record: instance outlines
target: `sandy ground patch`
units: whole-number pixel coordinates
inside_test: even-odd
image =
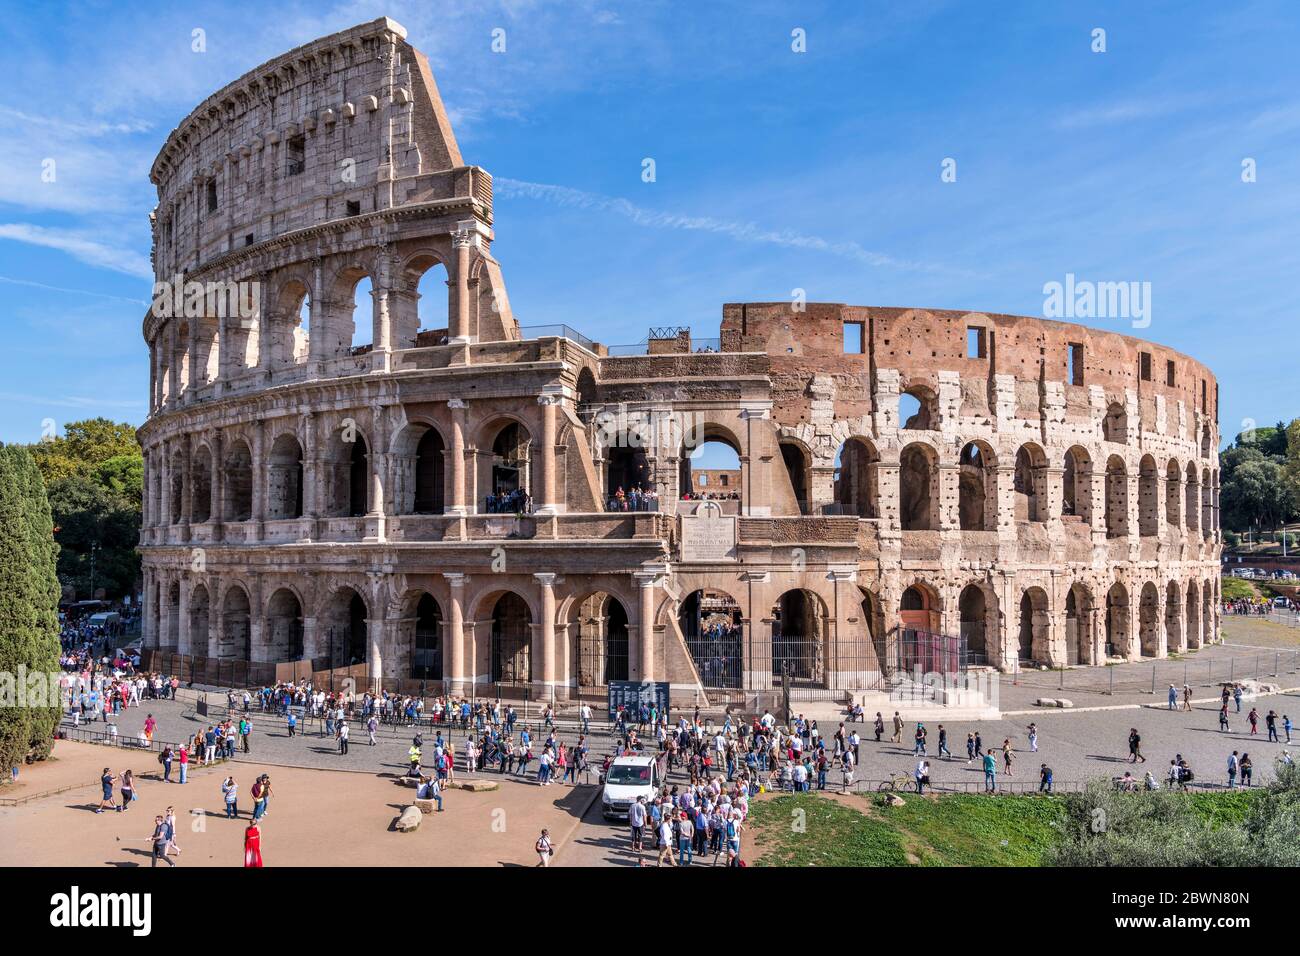
[[[86,787],[38,798],[18,807],[0,808],[0,866],[149,866],[153,818],[171,804],[177,809],[180,866],[243,866],[243,835],[253,806],[248,793],[258,774],[270,773],[274,793],[262,829],[262,853],[267,866],[499,866],[536,865],[533,844],[543,826],[549,828],[559,854],[593,793],[588,787],[508,785],[495,792],[476,794],[455,790],[445,794],[445,812],[427,815],[417,832],[399,833],[391,825],[414,792],[382,774],[286,768],[245,762],[193,772],[187,785],[163,784],[155,757],[94,745],[60,741],[56,746],[57,762],[24,768],[22,785],[36,791],[67,785],[67,779],[80,773]],[[128,811],[97,814],[99,772],[107,763],[116,773],[130,766],[137,778],[139,797]],[[226,820],[219,788],[226,773],[233,773],[240,787],[240,820]]]

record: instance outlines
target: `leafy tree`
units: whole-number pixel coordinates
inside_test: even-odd
[[[94,588],[103,587],[111,599],[133,591],[140,560],[135,552],[141,521],[143,485],[143,459],[133,426],[99,417],[67,424],[63,435],[28,447],[46,482],[61,549],[58,564],[59,579],[82,595],[91,596],[92,545],[99,547],[94,556]]]
[[[1235,529],[1244,529],[1257,525],[1264,529],[1275,530],[1289,517],[1295,506],[1295,498],[1283,466],[1270,458],[1248,459],[1236,466],[1221,487],[1221,500],[1224,524]]]
[[[111,599],[131,592],[139,573],[140,559],[136,551],[141,525],[140,505],[123,499],[88,478],[70,477],[54,482],[49,491],[50,506],[56,525],[56,535],[61,547],[58,564],[59,579],[65,584],[73,586],[79,594],[92,595],[92,545],[98,545],[98,551],[94,556],[94,589],[103,588]]]
[[[55,569],[57,549],[42,477],[26,448],[0,445],[0,671],[16,675],[21,666],[28,675],[57,673],[59,644],[57,609],[60,591]],[[44,759],[52,745],[52,735],[60,717],[57,702],[51,707],[16,706],[0,708],[0,767],[8,768],[28,759]]]

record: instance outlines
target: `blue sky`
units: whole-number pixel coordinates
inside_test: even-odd
[[[938,2],[516,2],[133,4],[22,4],[0,1],[0,315],[0,441],[35,441],[44,422],[102,415],[139,424],[144,415],[149,371],[139,326],[149,297],[148,166],[170,129],[207,94],[268,58],[320,35],[385,14],[406,25],[411,42],[429,54],[465,158],[496,176],[496,244],[514,309],[522,324],[565,322],[610,345],[641,341],[650,325],[691,325],[699,336],[715,336],[723,301],[788,300],[798,287],[812,300],[1042,314],[1044,284],[1066,277],[1152,283],[1152,323],[1139,334],[1207,361],[1221,379],[1224,433],[1300,415],[1295,282],[1300,270],[1300,5],[1293,2]],[[1106,53],[1091,52],[1093,29],[1106,30]],[[207,52],[190,50],[194,28],[206,30]],[[956,182],[940,181],[945,158],[957,160]],[[505,29],[506,53],[490,49],[495,28]],[[1257,182],[1240,180],[1245,158],[1256,163]],[[656,161],[656,182],[641,181],[646,157]],[[806,53],[791,50],[795,28],[806,33]],[[42,162],[53,158],[55,182],[42,182]],[[1122,319],[1092,323],[1131,332]]]

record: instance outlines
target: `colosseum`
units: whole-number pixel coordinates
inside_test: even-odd
[[[171,133],[154,163],[153,262],[161,291],[180,277],[196,308],[151,307],[142,329],[151,354],[150,416],[139,432],[147,463],[144,520],[145,645],[157,663],[221,684],[344,674],[376,686],[549,699],[603,698],[612,681],[667,683],[676,702],[736,702],[789,686],[807,700],[841,701],[883,691],[916,667],[952,672],[1103,664],[1164,656],[1218,640],[1218,385],[1204,364],[1155,344],[1074,324],[1001,314],[784,302],[723,305],[718,338],[703,341],[676,327],[628,332],[636,346],[605,346],[566,326],[520,326],[494,256],[492,176],[463,160],[427,61],[393,20],[379,19],[312,42],[267,62],[209,97]],[[255,310],[224,307],[220,291],[238,283]]]

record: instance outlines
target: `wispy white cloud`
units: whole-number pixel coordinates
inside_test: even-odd
[[[1092,107],[1066,111],[1054,121],[1053,127],[1064,130],[1099,127],[1154,118],[1171,114],[1190,107],[1192,103],[1185,98],[1171,97],[1159,97],[1147,99],[1131,99]]]
[[[0,223],[0,239],[7,239],[62,251],[87,264],[143,278],[152,278],[153,274],[149,259],[135,251],[85,233],[57,228],[39,226],[26,223]]]
[[[146,406],[146,402],[139,400],[113,400],[100,397],[89,397],[72,395],[59,397],[20,392],[0,392],[0,401],[46,406],[83,409],[108,408],[127,410],[140,410]]]
[[[873,267],[912,271],[951,271],[932,264],[901,259],[868,249],[851,240],[835,240],[785,229],[766,228],[752,223],[650,210],[625,200],[558,185],[536,183],[497,176],[493,182],[497,196],[529,198],[565,207],[599,211],[619,215],[640,226],[663,229],[696,231],[720,235],[742,242],[767,244],[823,252]]]
[[[0,276],[0,283],[36,288],[48,291],[94,297],[107,300],[146,306],[150,305],[150,300],[136,299],[83,289],[78,289],[56,286],[43,283],[6,276]]]

